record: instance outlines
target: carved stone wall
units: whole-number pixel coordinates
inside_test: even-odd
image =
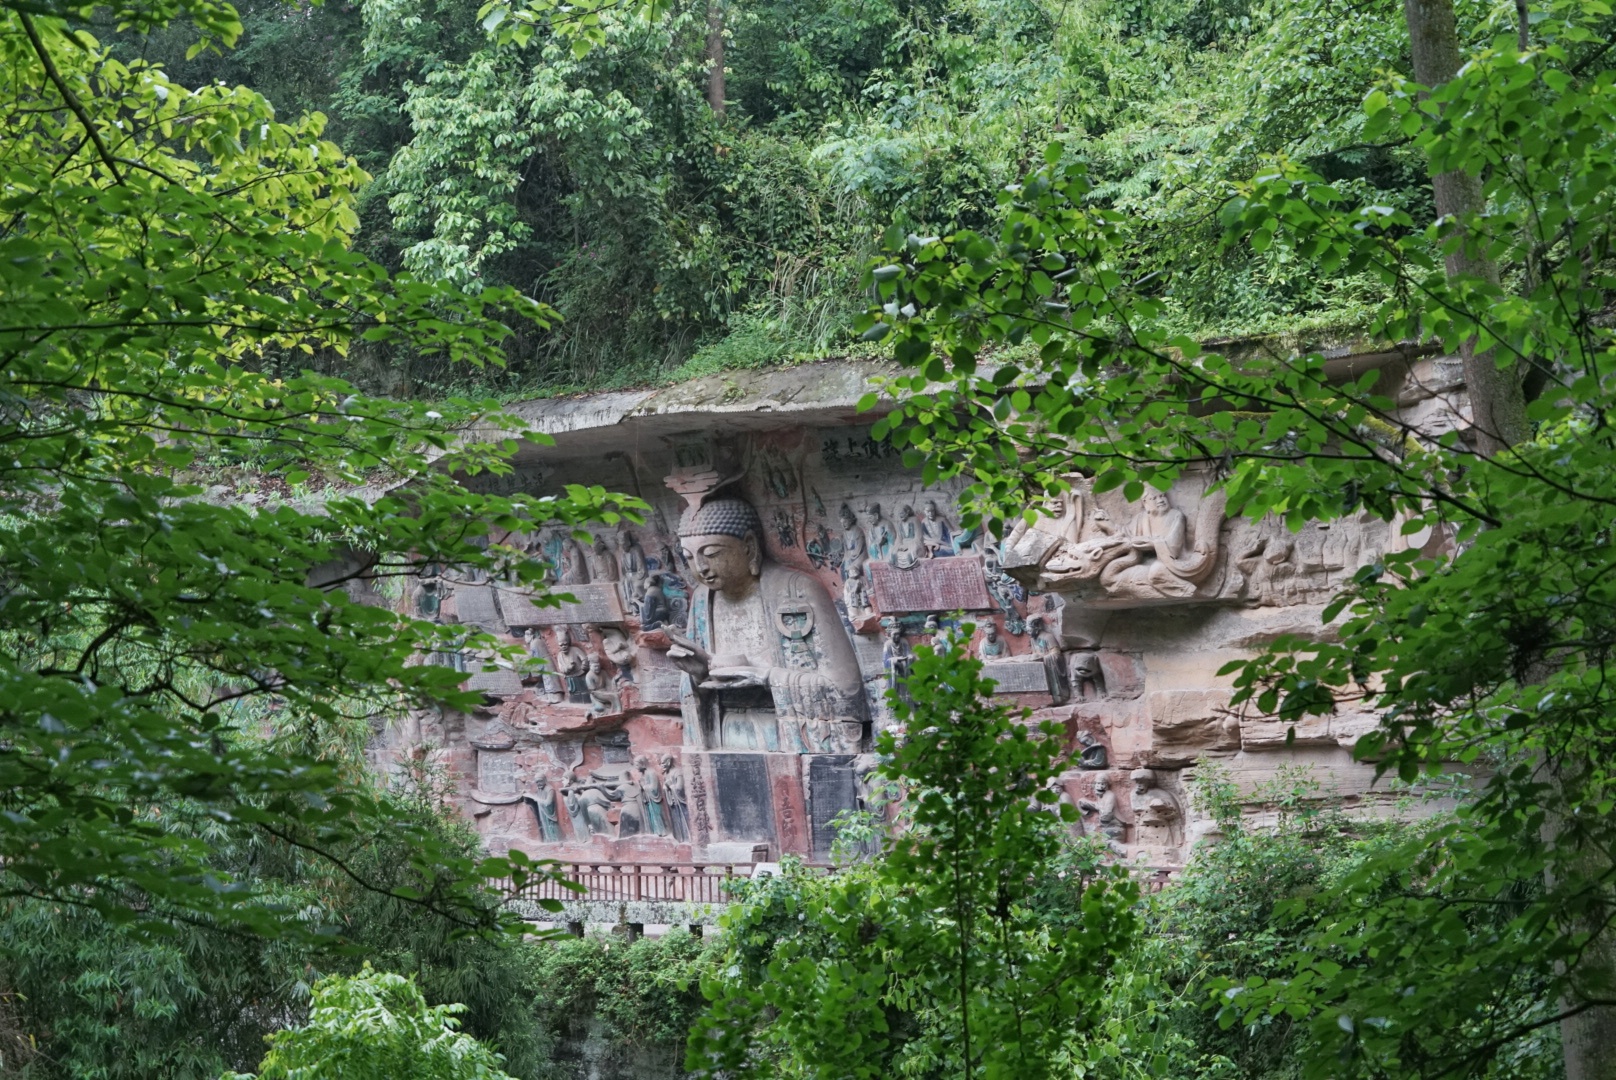
[[[842,363],[706,380],[671,390],[533,403],[523,408],[557,443],[528,449],[500,488],[544,494],[572,482],[636,494],[654,507],[644,525],[607,529],[584,543],[559,531],[494,538],[543,559],[568,603],[548,607],[526,592],[442,569],[403,601],[428,616],[501,634],[549,666],[544,674],[478,670],[479,658],[448,654],[430,660],[460,666],[487,704],[469,715],[411,717],[376,748],[382,764],[427,753],[446,765],[488,846],[577,861],[647,862],[744,861],[790,853],[824,861],[838,812],[870,805],[862,778],[874,733],[890,722],[884,692],[901,685],[913,647],[966,624],[1000,694],[1066,726],[1073,755],[1063,792],[1123,857],[1153,865],[1179,864],[1212,827],[1197,799],[1197,770],[1215,761],[1249,794],[1293,767],[1306,767],[1324,795],[1362,813],[1393,813],[1394,798],[1350,752],[1375,718],[1344,714],[1289,727],[1235,713],[1220,668],[1282,634],[1322,635],[1321,607],[1356,570],[1396,545],[1440,543],[1371,519],[1289,531],[1275,521],[1228,520],[1201,476],[1129,504],[1117,491],[1094,496],[1082,480],[999,543],[961,528],[954,489],[927,487],[852,409],[873,368]],[[1391,364],[1389,378],[1436,380],[1442,360],[1348,358]],[[1429,396],[1410,393],[1409,408],[1432,413]]]

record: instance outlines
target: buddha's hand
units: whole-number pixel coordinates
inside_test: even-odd
[[[707,680],[701,683],[702,687],[708,689],[730,689],[764,687],[769,686],[769,668],[752,665],[736,665],[709,669]]]
[[[672,629],[665,629],[671,644],[666,655],[675,666],[691,676],[699,684],[708,677],[711,656],[701,645]]]

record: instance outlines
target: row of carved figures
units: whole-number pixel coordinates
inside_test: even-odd
[[[690,842],[690,818],[683,778],[672,755],[661,755],[658,770],[645,755],[635,759],[633,766],[618,773],[590,772],[557,788],[546,774],[536,777],[533,792],[523,797],[533,811],[542,841],[554,843],[568,841],[583,843],[597,836],[620,840],[637,835],[670,836],[678,843]],[[614,807],[617,812],[615,825],[608,816]]]

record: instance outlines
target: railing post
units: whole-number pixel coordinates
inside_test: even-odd
[[[643,865],[636,863],[634,866],[633,899],[637,901],[642,900]]]

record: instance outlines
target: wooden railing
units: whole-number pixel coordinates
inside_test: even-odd
[[[555,877],[545,876],[529,880],[517,891],[508,878],[491,883],[509,899],[608,902],[652,901],[709,905],[730,903],[728,885],[751,875],[751,864],[660,863],[656,864],[562,863]],[[1143,893],[1154,893],[1166,888],[1177,868],[1135,867],[1135,875]],[[834,868],[815,864],[810,868],[823,872]],[[571,889],[561,881],[581,887]]]
[[[696,904],[721,904],[729,901],[725,886],[738,878],[735,864],[668,863],[654,864],[565,863],[559,867],[556,877],[547,876],[527,881],[520,890],[513,890],[509,880],[492,883],[510,899],[609,902],[653,901]],[[750,875],[751,866],[742,863],[740,876]],[[569,888],[563,881],[582,888]]]

